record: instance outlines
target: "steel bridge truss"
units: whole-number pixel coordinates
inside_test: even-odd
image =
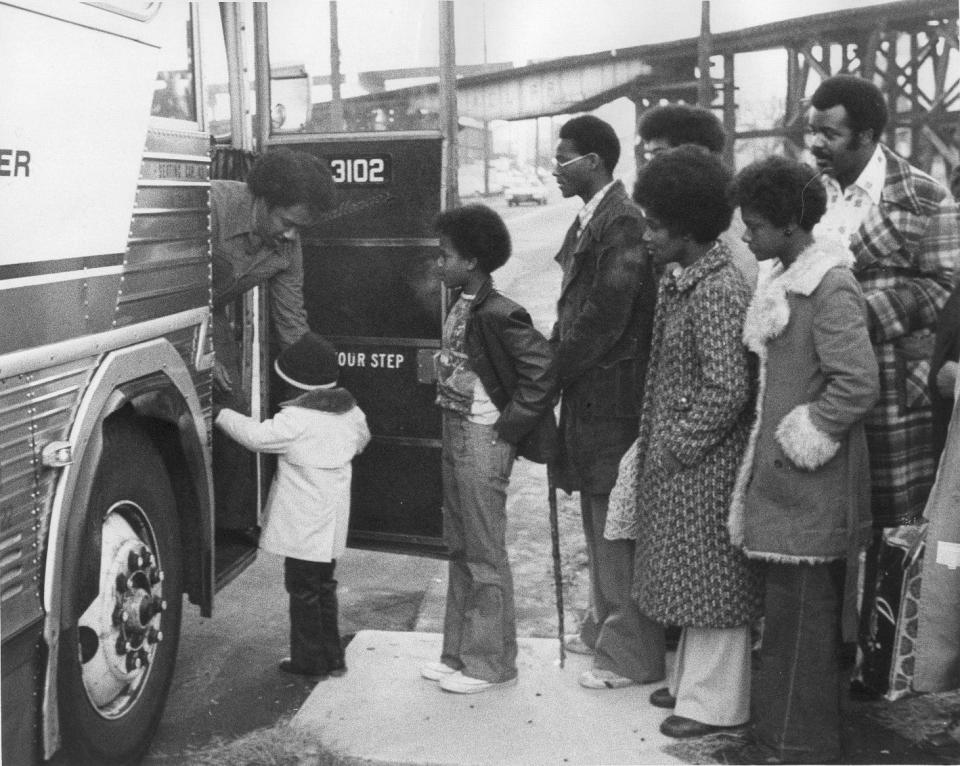
[[[699,89],[699,100],[722,111],[725,128],[738,141],[767,138],[783,139],[783,151],[796,157],[804,147],[804,123],[810,95],[821,80],[843,72],[871,78],[884,92],[891,114],[883,140],[916,165],[929,171],[939,163],[944,174],[960,163],[960,45],[958,41],[958,4],[952,0],[916,0],[817,15],[714,36],[706,28],[698,41],[698,64],[710,60],[708,87]],[[734,57],[738,54],[777,49],[785,50],[787,58],[784,114],[772,126],[738,130]],[[642,90],[632,94],[640,118],[650,103],[650,95]],[[734,146],[729,146],[728,159],[733,162]],[[718,67],[722,76],[712,76]],[[692,63],[688,53],[687,66]]]

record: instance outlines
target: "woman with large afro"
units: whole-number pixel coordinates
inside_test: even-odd
[[[616,509],[606,534],[637,539],[633,594],[642,612],[665,625],[682,626],[671,685],[653,692],[650,703],[673,710],[660,729],[671,737],[693,737],[746,723],[749,717],[751,625],[759,615],[760,595],[758,573],[742,552],[731,544],[726,525],[730,500],[750,428],[753,390],[750,364],[740,336],[751,291],[718,236],[729,226],[733,212],[726,193],[731,176],[718,157],[699,147],[683,146],[658,154],[640,171],[633,196],[646,214],[646,242],[658,268],[662,271],[634,466],[621,464],[621,474],[635,473],[636,499]]]

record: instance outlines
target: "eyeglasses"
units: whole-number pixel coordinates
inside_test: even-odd
[[[578,156],[569,160],[563,162],[559,162],[555,157],[552,161],[552,165],[554,171],[562,169],[578,161],[579,160],[589,156],[589,152],[588,154]]]

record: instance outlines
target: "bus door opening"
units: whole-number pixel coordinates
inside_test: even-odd
[[[336,134],[322,137],[303,135],[276,137],[273,142],[318,156],[328,163],[338,188],[338,205],[317,227],[303,237],[305,281],[304,298],[311,328],[332,341],[339,351],[342,385],[351,391],[366,415],[374,440],[354,462],[350,540],[351,546],[430,555],[443,555],[440,475],[441,419],[435,401],[433,358],[440,346],[444,300],[437,262],[440,245],[431,225],[441,206],[442,137],[434,130],[383,134]]]

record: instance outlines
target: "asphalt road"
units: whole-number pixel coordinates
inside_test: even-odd
[[[144,765],[188,763],[187,752],[221,739],[231,739],[282,720],[296,712],[312,690],[314,683],[281,673],[276,665],[288,652],[287,596],[283,587],[282,558],[262,553],[256,562],[216,595],[213,618],[205,619],[189,604],[185,608],[177,666],[164,716]],[[341,633],[346,635],[362,629],[411,630],[416,623],[427,592],[443,579],[445,563],[438,560],[349,549],[337,564]],[[494,277],[498,287],[528,308],[537,327],[546,334],[552,325],[561,272],[552,257],[580,205],[579,200],[563,200],[553,185],[549,205],[508,208],[499,197],[484,201],[503,215],[513,238],[513,257]],[[523,635],[549,635],[552,605],[547,575],[549,563],[539,552],[531,557],[529,578],[537,583],[528,609],[518,603],[518,630]],[[516,535],[542,541],[545,497],[542,476],[530,475],[515,487],[515,517],[532,521],[517,526]],[[578,553],[583,543],[576,523],[565,524],[567,563],[578,569],[586,562]]]
[[[313,689],[315,683],[279,672],[276,665],[288,652],[287,595],[283,587],[282,558],[262,553],[255,563],[217,594],[213,618],[202,619],[194,608],[185,613],[177,666],[164,716],[144,764],[190,763],[184,756],[193,748],[205,747],[217,739],[232,739],[251,731],[274,724],[296,712]],[[345,635],[364,628],[410,631],[415,623],[424,594],[433,579],[441,575],[443,564],[440,560],[354,550],[349,550],[338,562],[341,633]]]

